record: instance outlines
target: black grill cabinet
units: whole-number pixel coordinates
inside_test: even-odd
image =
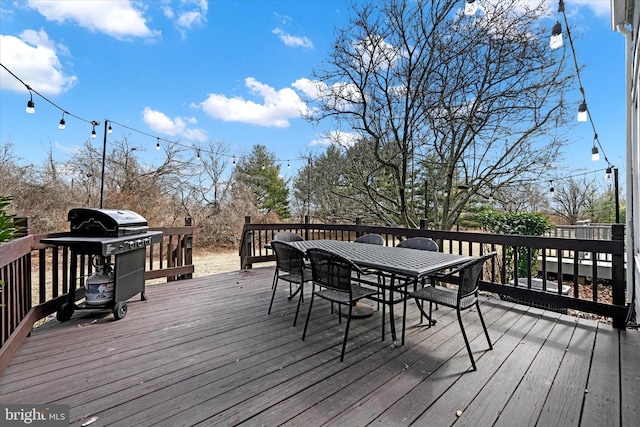
[[[71,252],[70,278],[71,282],[67,303],[62,304],[57,313],[57,320],[62,321],[69,320],[76,309],[112,309],[116,320],[123,318],[127,311],[127,300],[140,292],[142,301],[146,300],[145,289],[145,270],[146,248],[162,241],[162,231],[149,231],[146,219],[137,213],[128,210],[110,209],[76,208],[68,211],[68,220],[70,224],[70,232],[54,237],[41,240],[45,243],[69,248]],[[89,306],[87,297],[85,304],[75,304],[75,288],[77,280],[77,258],[83,255],[89,256],[97,270],[109,271],[113,279],[113,297],[102,304],[94,302]]]

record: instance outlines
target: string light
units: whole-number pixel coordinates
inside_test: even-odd
[[[553,180],[551,180],[549,181],[550,185],[549,193],[554,193]]]
[[[472,16],[476,14],[478,6],[477,5],[476,0],[466,0],[465,8],[463,13],[467,16]]]
[[[562,34],[562,26],[560,22],[561,21],[557,21],[552,28],[552,34],[550,38],[550,47],[551,49],[555,49],[559,48],[563,45]]]
[[[26,112],[30,114],[35,114],[35,104],[32,97],[34,93],[62,112],[62,117],[59,123],[58,128],[62,130],[66,128],[65,115],[70,116],[79,120],[83,121],[92,125],[91,139],[97,139],[97,134],[95,128],[100,122],[93,120],[89,120],[69,112],[50,100],[28,85],[7,67],[0,63],[0,67],[4,69],[24,86],[29,91],[30,99],[27,104]],[[192,146],[162,138],[108,119],[105,119],[105,126],[109,135],[113,132],[112,123],[120,126],[140,134],[156,139],[156,149],[160,150],[160,140],[173,144],[187,148],[192,148]],[[232,156],[224,153],[209,152],[212,156],[233,157],[233,164],[235,167],[236,161],[236,156]],[[287,167],[290,168],[290,161],[302,161],[306,158],[297,158],[292,160],[282,159],[276,159],[276,162],[282,163],[287,162]],[[200,158],[200,152],[198,151],[198,158]],[[267,166],[263,165],[263,168]]]
[[[582,100],[584,101],[579,105],[577,118],[578,122],[586,122],[588,118],[588,113],[586,101]]]
[[[598,138],[598,136],[594,122],[588,108],[584,89],[581,78],[580,69],[578,65],[577,57],[566,15],[564,2],[563,0],[559,0],[559,5],[558,12],[562,14],[566,28],[567,35],[573,58],[580,91],[582,96],[582,101],[579,105],[577,118],[578,122],[584,122],[589,121],[594,133],[594,143],[592,149],[592,160],[597,161],[600,159],[600,151],[609,166],[611,165]],[[552,34],[556,33],[556,27],[554,24],[554,29],[552,30]],[[558,21],[557,25],[560,27],[560,33],[561,31],[561,26]]]
[[[63,112],[62,115],[62,117],[59,123],[58,127],[60,130],[64,130],[66,128],[65,119],[64,121],[64,116],[65,112]]]
[[[97,135],[96,133],[95,126],[99,125],[99,122],[95,121],[93,121],[91,122],[92,126],[91,138],[94,139],[95,139]]]
[[[30,95],[30,99],[27,104],[26,110],[26,113],[30,114],[34,114],[35,112],[35,105],[33,101],[31,89],[27,86]]]
[[[70,113],[47,98],[31,87],[27,84],[14,73],[9,69],[0,62],[0,66],[4,69],[12,76],[22,84],[23,84],[28,91],[30,95],[30,99],[27,104],[26,112],[30,114],[35,114],[35,104],[33,100],[33,95],[34,93],[41,98],[62,112],[67,115],[90,124],[93,124],[93,121],[80,117],[74,114]]]
[[[611,166],[608,166],[606,169],[606,171],[605,176],[607,180],[611,179],[612,177],[612,170]]]
[[[550,40],[550,48],[555,49],[559,48],[563,45],[562,32],[562,25],[558,19],[552,28],[552,34]],[[565,8],[563,0],[559,0],[558,13],[565,13]]]

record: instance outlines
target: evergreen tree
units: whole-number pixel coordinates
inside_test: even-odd
[[[286,181],[280,175],[280,166],[276,163],[276,159],[274,154],[267,151],[266,147],[262,145],[254,145],[252,151],[248,157],[242,159],[238,164],[234,173],[237,182],[242,184],[247,187],[252,195],[252,201],[257,208],[269,211],[275,211],[282,218],[290,217],[289,202],[289,192]]]

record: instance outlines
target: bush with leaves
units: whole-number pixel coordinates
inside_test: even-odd
[[[13,216],[7,214],[5,209],[11,202],[11,197],[7,196],[0,196],[0,243],[10,241],[15,237],[15,233],[16,229],[14,225]]]
[[[551,229],[551,224],[548,218],[537,212],[504,212],[491,210],[489,211],[484,211],[478,214],[478,220],[484,229],[492,233],[499,234],[521,235],[538,236],[542,235]],[[527,261],[528,257],[528,248],[519,247],[517,252],[518,260],[518,277],[528,277]],[[509,279],[513,278],[513,269],[514,247],[508,246],[505,251],[505,256],[507,264],[506,271]],[[537,271],[537,256],[540,249],[532,249],[531,254],[531,271]]]

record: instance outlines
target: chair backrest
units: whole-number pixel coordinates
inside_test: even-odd
[[[458,291],[458,298],[459,300],[476,293],[479,287],[479,282],[482,275],[484,265],[486,261],[496,256],[497,252],[491,252],[491,253],[484,255],[469,262],[457,268],[459,272],[460,281]],[[451,272],[455,274],[455,270]]]
[[[378,234],[366,234],[357,238],[354,242],[357,243],[361,243],[379,245],[384,245],[384,240],[382,236]]]
[[[436,242],[429,238],[423,237],[412,237],[397,243],[396,247],[415,249],[429,251],[439,251],[439,248]]]
[[[299,235],[289,231],[280,231],[274,236],[273,241],[282,241],[284,242],[301,241],[305,239]]]
[[[278,270],[293,273],[297,273],[302,274],[305,266],[304,257],[304,253],[300,250],[282,241],[273,241],[271,244],[276,256],[276,266]]]
[[[311,248],[307,250],[307,256],[311,263],[313,281],[320,286],[344,292],[351,292],[351,279],[352,271],[359,269],[349,260],[334,253],[329,251],[317,248]]]

